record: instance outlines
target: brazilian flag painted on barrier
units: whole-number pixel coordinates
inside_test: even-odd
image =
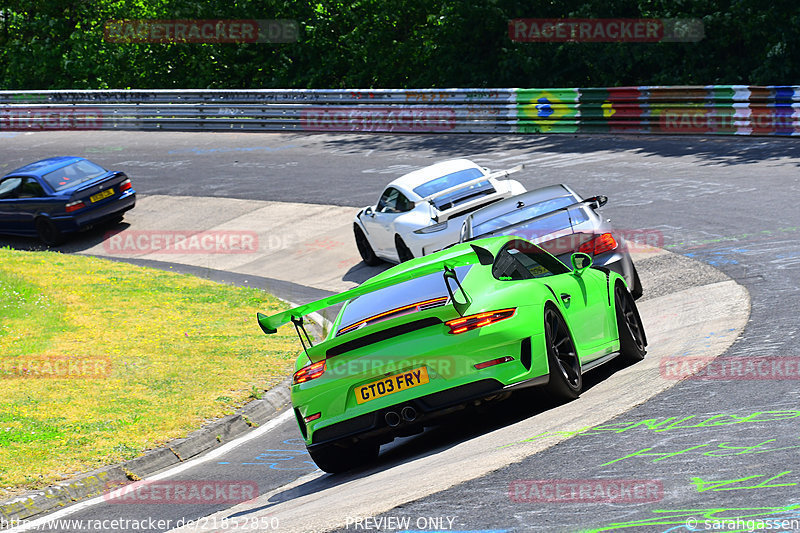
[[[562,89],[518,89],[516,93],[518,128],[518,133],[573,133],[578,131],[578,123],[580,116],[578,105],[579,101],[579,94],[578,89],[572,88]]]

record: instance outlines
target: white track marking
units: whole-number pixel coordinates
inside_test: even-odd
[[[185,462],[142,480],[143,481],[155,481],[168,478],[201,464],[217,458],[225,454],[239,446],[251,440],[262,436],[284,422],[291,419],[293,415],[291,409],[284,412],[262,426],[245,435],[223,445],[200,457]],[[80,511],[89,508],[106,501],[104,496],[99,496],[31,521],[6,531],[8,533],[14,533],[47,527],[48,522],[52,522]]]

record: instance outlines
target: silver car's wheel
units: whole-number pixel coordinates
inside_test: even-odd
[[[615,288],[615,307],[620,347],[620,358],[626,363],[634,363],[642,360],[646,353],[645,349],[647,344],[644,328],[632,295],[619,282]]]
[[[631,289],[631,294],[635,300],[640,298],[643,294],[643,290],[641,282],[637,271],[635,266],[631,261],[631,265],[633,274],[633,283]]]

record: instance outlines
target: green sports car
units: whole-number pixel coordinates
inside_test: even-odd
[[[479,401],[497,397],[522,387],[543,386],[557,399],[572,400],[581,393],[583,373],[618,356],[629,363],[643,359],[647,340],[635,303],[621,275],[592,265],[591,256],[575,252],[571,269],[539,247],[521,238],[505,236],[473,241],[400,264],[342,293],[271,316],[257,314],[264,333],[274,333],[280,325],[293,322],[304,348],[296,363],[291,394],[296,418],[311,457],[324,472],[340,472],[377,458],[380,445],[400,436],[416,433],[439,417]],[[314,346],[303,325],[303,315],[345,302],[325,339]]]

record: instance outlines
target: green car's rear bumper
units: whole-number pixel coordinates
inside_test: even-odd
[[[519,307],[513,317],[485,327],[455,335],[450,333],[442,318],[433,325],[392,338],[390,342],[378,342],[326,359],[326,371],[321,377],[292,387],[292,400],[299,426],[307,445],[312,446],[346,438],[374,438],[388,440],[403,433],[411,421],[404,420],[394,428],[384,420],[387,412],[400,413],[404,407],[411,406],[416,414],[413,424],[422,424],[471,400],[496,394],[509,386],[547,383],[548,369],[541,313],[536,306]],[[394,377],[422,367],[427,370],[428,382],[358,403],[359,388],[384,378]],[[505,358],[509,360],[477,370],[474,365]],[[320,412],[319,419],[307,422],[303,419]]]

